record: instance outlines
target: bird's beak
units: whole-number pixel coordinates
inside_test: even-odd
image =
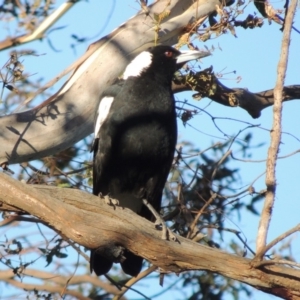
[[[204,51],[190,50],[184,50],[179,52],[181,52],[181,53],[178,57],[177,55],[176,62],[178,64],[180,64],[193,60],[209,56],[212,54],[209,52]]]

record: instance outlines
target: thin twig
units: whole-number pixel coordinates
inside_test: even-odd
[[[186,159],[200,156],[201,155],[209,150],[213,149],[217,147],[222,147],[222,143],[220,142],[216,142],[216,143],[201,151],[197,151],[197,152],[193,154],[189,154],[185,156],[184,154],[181,154],[181,157],[184,159]]]
[[[226,159],[231,153],[233,151],[229,150],[228,150],[219,161],[214,169],[214,170],[211,176],[210,182],[212,183],[214,179],[215,175],[216,176],[218,168],[219,168]]]
[[[61,298],[63,299],[66,293],[66,291],[68,287],[68,285],[70,282],[75,276],[77,269],[79,265],[79,258],[80,256],[78,252],[77,258],[77,262],[75,266],[75,268],[73,272],[66,282],[61,292],[60,293]]]
[[[234,154],[231,154],[231,158],[235,160],[243,162],[260,163],[268,161],[266,159],[258,160],[249,160],[237,158],[232,155]],[[298,153],[300,153],[300,149],[299,149],[297,150],[296,150],[288,154],[281,156],[277,156],[277,159],[284,159],[292,156]]]
[[[265,260],[258,262],[254,265],[253,265],[254,267],[259,268],[263,266],[273,265],[278,264],[282,264],[292,266],[298,268],[300,268],[300,264],[298,263],[287,260],[281,259],[274,259],[270,260]]]
[[[276,164],[281,138],[281,134],[282,102],[284,81],[288,62],[288,52],[290,40],[290,36],[292,24],[297,4],[297,0],[292,0],[287,13],[285,26],[283,34],[281,53],[277,70],[277,81],[274,90],[273,127],[271,133],[271,143],[268,152],[267,163],[266,184],[267,188],[266,197],[260,220],[256,243],[257,254],[256,259],[261,260],[265,253],[265,249],[267,238],[268,229],[270,224],[274,202],[276,189],[276,177],[275,172]]]
[[[194,232],[194,229],[200,217],[206,208],[210,205],[212,201],[216,198],[217,194],[213,194],[210,198],[203,206],[199,211],[196,216],[193,222],[189,228],[189,230],[187,236],[188,239],[193,237],[191,236]]]
[[[78,254],[79,255],[80,255],[88,262],[90,262],[90,258],[89,257],[85,252],[81,251],[80,247],[75,244],[77,243],[75,243],[71,240],[67,238],[64,238],[64,239]]]
[[[143,278],[147,276],[151,273],[157,269],[157,267],[153,265],[149,267],[149,268],[142,272],[136,277],[132,277],[126,284],[122,289],[119,294],[114,296],[113,300],[117,300],[121,299],[121,298],[127,291],[131,286]],[[145,299],[149,299],[149,298],[145,296],[144,295]]]
[[[14,222],[20,222],[20,221],[36,223],[36,224],[40,223],[46,226],[47,226],[47,223],[37,218],[33,217],[26,217],[18,215],[10,215],[10,216],[6,218],[2,221],[0,223],[0,227],[8,225]]]
[[[300,224],[297,225],[291,229],[282,234],[269,243],[266,247],[264,247],[263,251],[264,255],[268,251],[278,243],[287,237],[294,233],[298,231],[300,231]],[[254,260],[253,264],[251,264],[255,267],[260,267],[261,265],[261,263],[266,264],[265,262],[261,262],[257,260]]]
[[[78,173],[79,173],[86,170],[93,167],[91,166],[93,165],[88,165],[84,167],[70,171],[65,171],[67,172],[62,171],[58,168],[55,169],[59,172],[57,173],[52,173],[52,174],[49,172],[40,170],[35,167],[29,163],[26,163],[27,166],[33,171],[40,175],[47,176],[63,176],[61,175],[68,177],[68,175],[72,175]]]
[[[45,248],[48,248],[49,247],[49,243],[48,240],[41,229],[38,223],[36,223],[38,229],[42,237],[44,238],[46,246]]]

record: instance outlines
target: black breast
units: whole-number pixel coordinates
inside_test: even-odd
[[[106,194],[118,190],[118,193],[132,193],[135,197],[142,198],[147,198],[158,210],[160,205],[162,191],[170,169],[173,159],[177,136],[177,128],[175,106],[173,95],[169,86],[157,85],[154,80],[144,79],[140,77],[133,77],[126,80],[126,84],[124,84],[112,103],[111,108],[106,120],[102,125],[99,137],[99,148],[98,153],[95,158],[95,165],[101,165],[100,177],[94,185],[97,194],[100,192]]]

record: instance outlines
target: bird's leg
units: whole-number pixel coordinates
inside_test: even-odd
[[[99,195],[99,197],[105,200],[104,201],[104,202],[109,205],[112,206],[119,206],[119,200],[112,198],[108,195],[103,196],[100,192]]]
[[[154,208],[146,199],[143,199],[143,203],[152,213],[156,219],[155,224],[155,226],[161,226],[162,228],[162,239],[167,240],[178,241],[177,237],[173,234],[173,233],[166,225],[164,221],[157,211]]]

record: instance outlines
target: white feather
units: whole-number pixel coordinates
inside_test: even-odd
[[[143,51],[130,62],[128,66],[127,66],[123,75],[123,79],[125,80],[129,77],[131,76],[135,77],[140,75],[142,72],[144,70],[148,68],[152,62],[152,55],[151,53],[147,51]]]
[[[97,119],[95,125],[95,132],[94,130],[95,138],[96,138],[102,125],[106,119],[109,113],[111,105],[114,99],[114,97],[104,97],[100,102],[98,109]]]

